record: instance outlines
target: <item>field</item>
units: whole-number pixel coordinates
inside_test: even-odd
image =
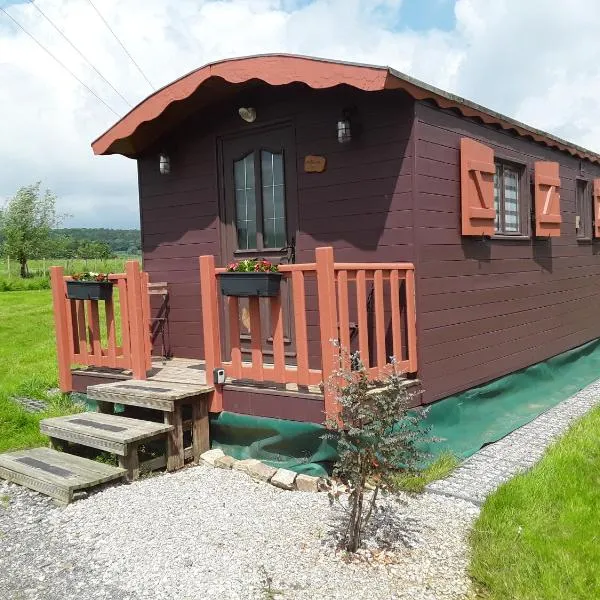
[[[51,297],[49,290],[0,293],[0,452],[11,449],[43,445],[48,442],[38,431],[39,420],[44,416],[54,416],[72,411],[73,407],[69,401],[60,395],[48,399],[47,390],[57,385],[56,359]],[[10,399],[15,396],[24,396],[48,400],[48,411],[42,415],[28,413]]]
[[[49,289],[49,270],[51,266],[62,266],[65,270],[65,274],[71,274],[84,271],[111,273],[123,272],[125,261],[130,260],[137,260],[141,262],[141,257],[137,256],[123,257],[111,259],[46,259],[30,260],[28,263],[30,278],[22,279],[19,274],[20,267],[18,262],[4,258],[0,262],[0,292],[8,291]]]
[[[481,597],[491,600],[580,600],[600,597],[600,547],[597,530],[598,517],[600,513],[600,409],[596,409],[574,425],[564,437],[550,449],[541,462],[528,473],[518,476],[503,486],[486,501],[472,535],[472,556],[471,574],[482,586]]]

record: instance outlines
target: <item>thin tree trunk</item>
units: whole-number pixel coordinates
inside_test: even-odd
[[[26,278],[28,277],[28,273],[27,260],[21,260],[20,263],[20,274],[21,278]]]

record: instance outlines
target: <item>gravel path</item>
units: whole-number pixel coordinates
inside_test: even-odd
[[[478,511],[472,504],[430,494],[408,499],[406,504],[384,501],[376,526],[379,542],[392,548],[369,563],[347,563],[342,555],[334,552],[333,527],[341,509],[329,507],[327,495],[283,491],[266,484],[257,484],[242,473],[200,466],[122,486],[109,488],[62,509],[53,507],[51,500],[10,484],[0,483],[0,511],[0,598],[63,600],[79,598],[94,599],[268,599],[277,597],[298,599],[347,598],[350,589],[353,597],[373,600],[393,598],[428,600],[459,598],[469,589],[465,570],[465,533]],[[269,594],[268,578],[272,579],[271,590],[281,594]]]
[[[105,489],[67,507],[58,509],[48,498],[0,480],[0,600],[150,600],[309,599],[363,599],[459,600],[469,593],[466,537],[479,511],[478,504],[502,482],[538,461],[546,447],[576,419],[600,401],[600,380],[497,443],[482,449],[446,480],[432,484],[428,494],[382,501],[367,540],[368,549],[351,562],[335,550],[335,533],[342,509],[330,506],[326,495],[283,491],[263,483],[255,483],[242,473],[201,466]]]
[[[434,482],[427,487],[427,491],[470,501],[476,504],[482,504],[486,497],[502,484],[518,473],[528,470],[542,457],[547,447],[566,430],[573,421],[581,417],[594,407],[600,403],[600,379],[571,397],[543,413],[534,420],[495,443],[485,447],[468,459],[446,479]]]

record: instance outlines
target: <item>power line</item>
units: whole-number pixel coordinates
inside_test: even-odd
[[[119,117],[119,114],[111,107],[95,92],[78,77],[71,70],[40,42],[2,7],[0,9],[4,14],[39,46],[61,66],[66,71],[75,79],[109,110]]]
[[[153,91],[155,88],[138,64],[133,58],[119,38],[106,20],[98,10],[91,0],[87,0],[99,17],[104,23],[111,33],[140,73],[144,78]]]
[[[35,4],[35,0],[29,0],[34,7],[67,42],[81,57],[112,89],[128,106],[132,106],[130,102],[117,90],[91,62],[75,45],[57,25]]]

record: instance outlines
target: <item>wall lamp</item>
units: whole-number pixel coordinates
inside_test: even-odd
[[[161,175],[168,175],[171,170],[170,159],[168,155],[162,152],[159,156],[159,170]]]
[[[338,142],[342,144],[350,142],[352,138],[351,124],[350,117],[350,109],[344,109],[342,117],[337,123],[337,134]]]

